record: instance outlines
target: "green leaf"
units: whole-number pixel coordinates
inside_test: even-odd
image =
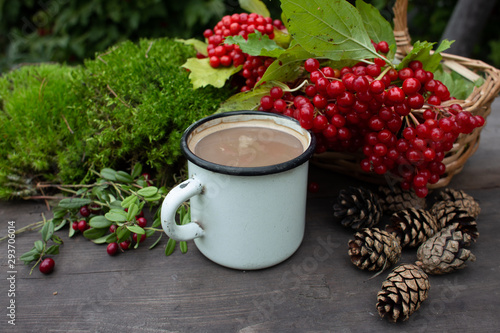
[[[130,226],[126,226],[126,228],[131,232],[136,233],[140,235],[141,235],[145,233],[145,230],[142,228],[138,226],[134,225]]]
[[[265,17],[269,17],[271,16],[269,11],[266,6],[262,1],[258,0],[239,0],[239,4],[242,9],[250,13],[255,13],[261,15]]]
[[[64,218],[64,216],[68,213],[67,209],[61,208],[63,207],[57,206],[53,211],[53,218],[56,219],[60,219]],[[63,200],[65,200],[64,198]]]
[[[114,201],[109,202],[109,203],[111,209],[122,210],[122,204],[121,206],[122,201],[118,200],[117,200],[113,198],[112,200]]]
[[[128,239],[131,233],[130,232],[125,226],[119,226],[116,231],[117,241],[120,242],[125,240]]]
[[[54,243],[59,244],[63,244],[63,241],[62,240],[58,235],[54,234],[51,238]]]
[[[38,240],[34,242],[34,246],[39,253],[42,253],[43,251],[44,246],[44,242],[42,240]]]
[[[175,39],[175,41],[182,43],[186,45],[190,45],[193,46],[196,51],[206,56],[208,55],[207,48],[208,44],[204,42],[194,38],[193,38],[185,40],[186,39]]]
[[[255,30],[257,32],[249,34],[247,40],[242,36],[229,36],[225,38],[225,44],[237,44],[243,52],[253,56],[261,56],[272,57],[276,58],[280,56],[285,50],[285,49],[279,46],[275,41],[270,39],[268,35],[262,35],[259,31]]]
[[[24,262],[26,264],[30,263],[32,261],[37,260],[40,256],[40,252],[35,248],[34,248],[20,256],[20,260]]]
[[[64,219],[61,221],[55,226],[54,231],[55,232],[61,229],[67,224],[68,220],[69,219]],[[55,222],[57,222],[56,220]]]
[[[129,208],[131,204],[136,204],[136,203],[138,199],[136,195],[131,195],[127,197],[121,202],[121,207],[125,208]]]
[[[369,36],[375,43],[379,43],[381,41],[386,41],[390,45],[395,45],[396,43],[392,26],[380,13],[379,10],[372,5],[368,4],[361,0],[356,0],[356,7],[363,21],[366,30]],[[389,60],[394,60],[395,48],[386,55]]]
[[[94,240],[99,238],[103,236],[108,230],[107,228],[91,228],[84,231],[83,234],[84,237],[90,240]]]
[[[127,221],[132,221],[136,218],[135,217],[139,212],[139,208],[137,204],[133,203],[133,205],[132,203],[128,209],[128,211],[126,217]]]
[[[112,209],[104,215],[106,219],[107,219],[114,222],[123,222],[127,221],[127,213],[123,210],[117,209],[113,208],[115,209]]]
[[[188,248],[187,243],[186,241],[182,241],[180,242],[179,243],[179,247],[181,251],[181,253],[185,254],[186,252],[187,254]]]
[[[112,225],[112,221],[108,220],[105,216],[99,215],[92,217],[89,222],[89,225],[94,228],[108,228]]]
[[[47,242],[52,236],[54,232],[54,224],[52,220],[47,220],[49,221],[45,222],[41,230],[42,237],[43,241]]]
[[[154,220],[152,226],[153,228],[157,228],[160,227],[161,223],[161,219],[159,217],[155,219]]]
[[[222,88],[230,77],[241,70],[242,66],[235,67],[233,66],[227,67],[213,68],[209,63],[209,58],[200,59],[194,58],[189,58],[182,66],[190,71],[189,77],[194,89],[211,85],[217,88]]]
[[[257,87],[252,90],[245,92],[241,92],[232,96],[222,104],[216,112],[219,113],[228,111],[241,110],[252,110],[257,108],[260,103],[260,100],[263,96],[268,95],[270,90],[274,85],[270,83],[266,83]]]
[[[160,241],[163,235],[163,233],[160,233],[160,235],[157,239],[149,248],[149,249],[153,249]]]
[[[137,191],[137,195],[138,194],[144,197],[150,197],[156,195],[158,192],[158,188],[154,186],[150,186],[141,189]]]
[[[116,180],[123,183],[130,183],[134,181],[133,177],[129,174],[124,171],[118,171],[116,174]]]
[[[482,79],[478,80],[480,82],[473,82],[465,78],[458,73],[454,71],[450,72],[444,71],[441,67],[434,72],[434,79],[438,80],[447,86],[451,96],[461,100],[464,100],[468,98],[477,84],[481,83]]]
[[[134,166],[133,171],[132,169],[131,175],[134,179],[140,176],[142,172],[142,164],[140,163],[136,163]]]
[[[59,254],[59,245],[54,245],[50,246],[46,251],[45,254],[48,255],[55,255]]]
[[[108,243],[107,241],[109,237],[109,235],[105,235],[96,239],[93,239],[92,242],[96,244],[103,244]],[[116,241],[116,237],[115,235],[115,239]]]
[[[71,209],[80,208],[85,205],[89,204],[93,201],[92,200],[84,198],[66,198],[59,201],[58,206],[60,208]]]
[[[117,237],[116,233],[110,233],[110,234],[106,236],[106,243],[110,243],[117,242]]]
[[[176,242],[174,239],[170,238],[169,239],[166,246],[165,250],[165,254],[166,256],[170,256],[174,251],[175,250]]]
[[[156,195],[148,197],[146,197],[143,199],[149,202],[157,201],[161,199],[162,197],[158,192]]]
[[[72,227],[72,225],[70,225],[68,233],[68,237],[70,238],[74,236],[76,233],[76,229],[75,231]]]
[[[116,176],[117,172],[114,170],[110,168],[103,168],[100,173],[101,177],[107,180],[114,181],[116,181]]]
[[[395,68],[398,70],[408,66],[411,61],[416,60],[421,61],[425,70],[433,72],[438,68],[440,63],[442,59],[441,52],[449,48],[453,42],[444,39],[436,50],[437,51],[432,52],[433,47],[435,43],[423,42],[418,41],[413,44],[413,47],[410,53],[404,57],[400,64]]]
[[[306,51],[310,52],[319,57],[326,57],[333,60],[354,59],[359,60],[380,57],[377,53],[364,26],[362,19],[355,7],[345,1],[294,0],[282,2],[282,9],[288,20],[288,30],[291,35]]]
[[[273,81],[289,82],[293,81],[303,74],[303,70],[302,65],[306,59],[316,57],[313,53],[306,51],[301,45],[294,45],[283,53],[269,66],[259,82],[258,81],[257,85],[264,82]]]

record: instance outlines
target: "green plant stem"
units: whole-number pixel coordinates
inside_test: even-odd
[[[45,221],[39,221],[34,223],[33,223],[21,228],[17,229],[16,230],[14,233],[16,235],[26,231],[30,231],[34,230],[43,226],[44,222]],[[8,238],[8,236],[3,236],[5,237],[0,238],[0,242]]]

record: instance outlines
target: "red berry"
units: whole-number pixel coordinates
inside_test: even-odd
[[[76,230],[80,230],[78,228],[78,222],[76,221],[75,220],[72,224],[72,229],[76,231]]]
[[[216,68],[220,66],[221,62],[220,63],[220,58],[214,55],[209,58],[209,62],[211,67]]]
[[[86,221],[84,220],[80,220],[78,223],[78,230],[83,233],[83,232],[89,228],[89,227]]]
[[[117,225],[113,224],[109,227],[109,232],[111,233],[115,233],[117,229]]]
[[[389,89],[387,93],[387,99],[392,102],[395,103],[402,103],[405,99],[405,94],[403,90],[401,88],[397,87],[392,87],[394,88]]]
[[[120,241],[119,247],[120,245],[121,249],[125,250],[129,249],[131,242],[130,240],[126,240],[121,242]]]
[[[310,58],[305,61],[304,66],[305,70],[311,73],[318,70],[320,65],[318,60],[313,58]]]
[[[276,87],[271,88],[270,92],[270,96],[274,99],[279,99],[283,97],[283,91],[281,87],[276,86]]]
[[[380,41],[377,45],[380,52],[385,54],[389,52],[389,46],[387,42],[385,41]]]
[[[319,188],[319,184],[316,182],[310,182],[308,186],[308,190],[310,193],[314,193],[318,192]]]
[[[114,242],[113,243],[109,243],[107,246],[107,251],[108,255],[113,256],[117,254],[119,247],[118,243]]]
[[[89,207],[85,205],[86,206],[82,206],[79,211],[81,216],[83,217],[87,217],[90,216],[90,212],[91,214]]]
[[[53,270],[55,265],[55,261],[51,258],[46,258],[40,263],[39,267],[39,271],[44,274],[50,274]]]
[[[145,241],[146,239],[146,234],[142,234],[139,238],[139,235],[135,233],[133,235],[132,233],[132,238],[134,242],[138,243],[141,243]],[[139,242],[138,241],[139,239]]]
[[[137,222],[138,226],[142,228],[146,227],[147,223],[147,222],[146,218],[142,217],[138,217],[140,218],[137,218]]]

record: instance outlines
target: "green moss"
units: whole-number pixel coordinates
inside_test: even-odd
[[[195,52],[192,48],[170,39],[143,40],[138,44],[125,42],[115,46],[79,67],[53,65],[25,66],[0,78],[1,123],[0,128],[0,186],[4,187],[0,193],[5,197],[5,187],[13,188],[7,176],[21,176],[23,180],[34,178],[69,183],[76,183],[90,179],[87,172],[90,167],[98,169],[103,167],[126,168],[138,161],[146,164],[164,181],[171,179],[182,163],[179,141],[183,132],[192,122],[214,112],[220,103],[229,97],[232,91],[228,89],[202,88],[193,91],[186,70],[180,67]]]

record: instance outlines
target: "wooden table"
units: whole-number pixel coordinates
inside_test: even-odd
[[[310,180],[320,182],[320,191],[308,197],[306,233],[301,247],[290,259],[272,268],[256,271],[238,271],[219,266],[206,259],[190,242],[188,254],[182,254],[178,251],[168,258],[163,255],[164,241],[159,248],[148,250],[146,246],[111,257],[107,255],[105,247],[92,244],[80,236],[69,240],[64,231],[59,233],[65,242],[56,258],[56,268],[52,275],[44,276],[36,270],[29,276],[30,268],[17,260],[14,274],[7,266],[7,242],[2,242],[0,254],[0,296],[1,332],[315,332],[496,332],[500,331],[500,220],[500,100],[496,101],[483,133],[480,148],[467,163],[463,172],[454,178],[449,187],[462,189],[480,201],[482,211],[478,218],[479,240],[470,248],[478,259],[463,270],[445,276],[430,276],[431,288],[429,297],[408,322],[394,324],[380,318],[375,308],[376,296],[389,271],[370,279],[373,273],[360,270],[351,263],[347,254],[347,243],[354,232],[332,222],[332,206],[340,189],[361,183],[353,179],[311,167]],[[7,234],[7,221],[15,221],[16,228],[41,220],[41,212],[50,217],[43,202],[0,202],[0,236]],[[36,231],[17,235],[15,244],[17,257],[29,250],[40,236]],[[8,325],[9,303],[15,299],[15,326]],[[405,250],[400,263],[415,262],[415,250]],[[15,289],[15,296],[9,296],[9,289]],[[16,280],[7,280],[12,275]]]

